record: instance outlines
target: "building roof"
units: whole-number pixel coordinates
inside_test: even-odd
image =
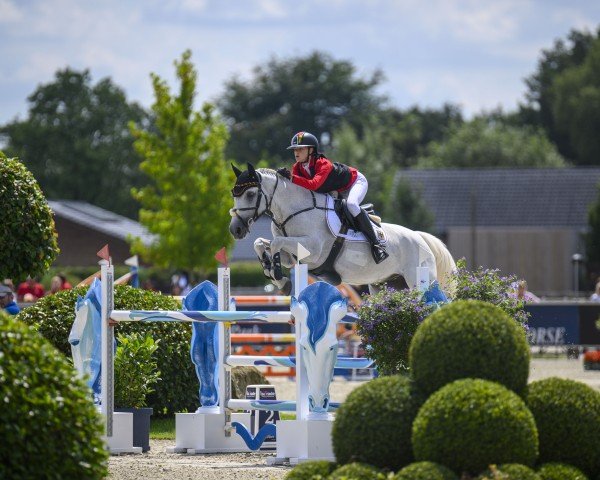
[[[598,185],[600,181],[600,168],[590,167],[575,168],[535,169],[480,169],[404,170],[399,172],[396,179],[405,178],[413,185],[417,185],[424,201],[435,217],[435,227],[438,232],[446,231],[448,227],[471,226],[473,221],[478,226],[561,227],[586,228],[588,208],[598,197]]]
[[[55,215],[91,229],[98,231],[119,239],[126,240],[129,235],[141,238],[145,245],[149,245],[154,240],[154,235],[148,232],[147,229],[138,222],[115,213],[82,201],[64,200],[51,200],[47,202]]]

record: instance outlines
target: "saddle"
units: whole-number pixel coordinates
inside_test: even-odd
[[[333,285],[339,285],[342,279],[335,269],[334,264],[340,252],[345,241],[345,237],[341,235],[337,237],[325,262],[316,268],[308,271],[313,275]],[[351,229],[357,231],[361,231],[353,216],[348,209],[346,199],[338,198],[334,200],[334,209],[342,224],[340,231],[341,234],[345,234]],[[379,227],[381,227],[381,218],[375,214],[373,204],[369,203],[360,206],[365,211],[371,220]]]

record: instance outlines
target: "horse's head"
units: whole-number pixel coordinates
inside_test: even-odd
[[[232,164],[233,170],[236,176],[236,182],[232,190],[234,202],[234,206],[230,211],[232,218],[230,225],[230,233],[237,239],[242,239],[249,233],[251,224],[255,221],[264,213],[267,208],[267,200],[261,186],[261,177],[252,164],[248,163],[248,169],[243,172]]]
[[[324,282],[316,282],[302,291],[297,300],[292,296],[291,311],[296,320],[302,324],[301,351],[297,354],[301,355],[306,369],[309,387],[309,411],[317,413],[326,413],[330,404],[329,386],[333,377],[333,372],[337,358],[338,344],[336,333],[337,322],[347,314],[347,300],[332,286]]]

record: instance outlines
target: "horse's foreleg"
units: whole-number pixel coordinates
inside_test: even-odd
[[[270,240],[262,238],[257,238],[254,242],[254,249],[263,268],[263,272],[265,276],[270,279],[273,279],[272,268],[273,264],[272,259],[270,252]]]
[[[283,256],[280,252],[276,252],[276,255],[272,255],[271,246],[271,241],[264,238],[257,238],[254,243],[254,249],[263,268],[264,275],[271,280],[274,285],[285,294],[287,295],[291,289],[291,283],[288,277],[283,276],[282,268],[282,264],[287,267],[290,261],[293,260],[288,254],[284,253]]]

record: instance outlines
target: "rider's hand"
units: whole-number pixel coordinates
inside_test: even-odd
[[[291,173],[289,169],[285,167],[284,167],[277,169],[277,174],[278,174],[288,179],[289,180],[291,180]]]

